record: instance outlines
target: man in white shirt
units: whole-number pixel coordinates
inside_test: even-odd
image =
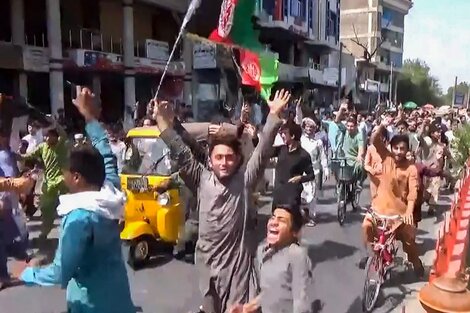
[[[28,135],[25,136],[21,139],[29,143],[26,152],[27,154],[33,152],[37,147],[40,144],[44,141],[44,138],[42,130],[39,126],[35,121],[30,121],[28,124]]]

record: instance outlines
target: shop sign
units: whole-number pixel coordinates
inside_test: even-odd
[[[34,72],[49,72],[49,51],[47,48],[30,46],[25,46],[23,49],[23,66],[24,70]]]
[[[145,42],[146,51],[146,55],[148,59],[156,60],[161,61],[167,62],[169,58],[169,43],[160,41],[149,39],[148,38]]]
[[[69,51],[69,57],[74,66],[95,70],[112,71],[124,71],[124,64],[122,55],[89,50],[82,50],[78,49]],[[147,58],[140,58],[136,57],[134,60],[134,66],[135,72],[153,74],[163,73],[166,63],[165,61],[160,61]],[[185,75],[185,66],[183,61],[175,61],[170,63],[168,69],[168,73],[172,75]]]
[[[198,43],[193,46],[193,69],[213,69],[217,68],[217,62],[216,55],[217,49],[215,44],[205,43]]]

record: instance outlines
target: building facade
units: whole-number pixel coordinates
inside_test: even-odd
[[[341,0],[341,40],[347,50],[355,56],[357,65],[359,69],[361,89],[374,93],[379,93],[381,101],[394,99],[396,78],[403,65],[404,18],[412,7],[412,0]]]
[[[61,109],[73,112],[71,101],[71,87],[75,84],[90,86],[101,100],[105,119],[112,121],[122,118],[123,112],[127,121],[130,121],[136,101],[148,101],[155,92],[180,26],[181,18],[187,7],[187,0],[147,0],[143,1],[121,0],[5,0],[0,3],[1,20],[0,41],[0,91],[8,94],[19,95],[44,111],[56,113]],[[182,60],[185,53],[191,56],[191,49],[179,48],[174,59],[169,66],[168,76],[162,87],[162,95],[182,100],[186,70],[186,65]]]
[[[347,84],[347,78],[353,77],[355,73],[354,64],[340,65],[340,0],[257,0],[257,11],[258,23],[261,28],[261,41],[266,45],[266,49],[272,51],[278,55],[280,63],[279,76],[281,82],[301,84],[312,91],[314,105],[327,107],[335,102],[338,92],[338,85],[341,77],[342,86]],[[346,54],[343,59],[348,59]]]
[[[105,121],[115,121],[123,118],[127,123],[131,122],[136,102],[146,103],[155,93],[188,5],[189,0],[2,0],[0,7],[0,92],[23,97],[42,111],[56,113],[63,108],[69,118],[74,119],[76,112],[71,101],[71,90],[74,85],[89,85],[101,101]],[[257,22],[261,32],[260,39],[268,51],[277,54],[280,61],[279,78],[282,83],[312,90],[315,105],[328,106],[336,101],[339,80],[345,85],[355,74],[355,67],[349,62],[339,65],[340,43],[340,0],[257,0]],[[177,49],[168,69],[160,94],[192,105],[195,119],[208,119],[211,111],[216,110],[228,96],[237,93],[237,69],[234,65],[232,52],[222,47],[185,39]],[[207,22],[200,27],[214,27]]]

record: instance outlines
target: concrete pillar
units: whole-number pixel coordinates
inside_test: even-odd
[[[50,57],[50,88],[51,110],[51,114],[57,114],[57,111],[64,108],[64,97],[63,74],[62,44],[61,39],[61,23],[60,4],[60,0],[46,0],[47,12],[47,22],[48,38]]]
[[[288,45],[289,53],[289,64],[294,65],[295,59],[295,48],[293,43],[291,43]]]
[[[134,50],[134,15],[133,0],[123,0],[123,15],[124,19],[123,24],[123,40],[124,64],[125,68],[124,75],[124,102],[125,106],[124,113],[124,127],[126,130],[132,128],[134,125],[133,118],[133,114],[136,101],[135,89]]]
[[[11,18],[12,40],[13,44],[18,45],[23,47],[25,44],[25,34],[24,11],[24,4],[23,0],[11,0]],[[20,96],[26,99],[28,98],[28,93],[27,74],[22,71],[18,71],[18,91]]]
[[[185,69],[184,88],[183,95],[184,101],[187,106],[192,106],[192,70],[193,64],[192,60],[193,56],[193,45],[191,41],[186,37],[183,42],[183,57],[185,64]]]
[[[25,43],[25,36],[24,13],[24,4],[23,0],[11,0],[11,16],[12,40],[13,44],[23,46]]]
[[[21,72],[18,73],[18,89],[20,96],[24,98],[26,100],[28,100],[28,77],[26,72],[21,71]]]

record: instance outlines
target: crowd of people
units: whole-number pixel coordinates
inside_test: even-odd
[[[383,216],[401,215],[403,221],[395,230],[417,275],[424,276],[424,267],[420,260],[415,237],[423,203],[429,203],[428,214],[434,215],[443,176],[449,185],[453,185],[452,166],[454,131],[467,120],[451,114],[440,118],[425,110],[406,111],[401,107],[392,112],[379,107],[375,113],[364,116],[357,113],[352,104],[344,99],[337,112],[323,116],[304,107],[301,98],[294,100],[288,91],[278,89],[267,103],[269,110],[265,125],[253,125],[250,118],[252,103],[244,101],[238,121],[215,121],[211,123],[185,123],[170,101],[150,102],[144,115],[135,124],[144,127],[158,127],[173,162],[167,166],[176,166],[179,178],[192,196],[192,205],[187,206],[187,227],[194,226],[191,234],[179,240],[176,255],[187,253],[185,242],[194,240],[195,260],[202,296],[202,311],[208,313],[292,312],[297,313],[313,312],[314,303],[311,291],[313,282],[312,265],[301,239],[302,226],[316,226],[315,205],[326,181],[337,177],[331,166],[332,158],[342,157],[353,170],[354,192],[360,194],[368,175],[370,183],[372,209]],[[129,161],[127,143],[121,127],[104,125],[99,122],[100,110],[90,89],[77,87],[77,98],[73,102],[86,123],[82,134],[75,134],[71,141],[58,119],[48,118],[48,125],[40,125],[35,121],[28,122],[28,134],[23,137],[17,150],[12,144],[12,127],[8,123],[0,126],[0,288],[15,282],[44,286],[59,285],[67,289],[68,312],[135,313],[120,245],[118,221],[123,217],[125,196],[121,191],[119,175]],[[274,165],[272,216],[267,223],[266,239],[256,246],[257,213],[256,194],[266,189],[265,169]],[[39,254],[29,255],[26,219],[35,214],[35,206],[40,210],[42,221],[41,233],[38,240]],[[41,251],[58,215],[61,219],[58,246],[51,264],[45,265]],[[365,254],[359,265],[364,266],[374,234],[370,216],[366,216],[362,225]],[[7,257],[13,255],[19,260],[14,269],[7,268]],[[359,202],[354,201],[354,210],[360,209]],[[33,197],[37,192],[40,199],[35,202]]]

